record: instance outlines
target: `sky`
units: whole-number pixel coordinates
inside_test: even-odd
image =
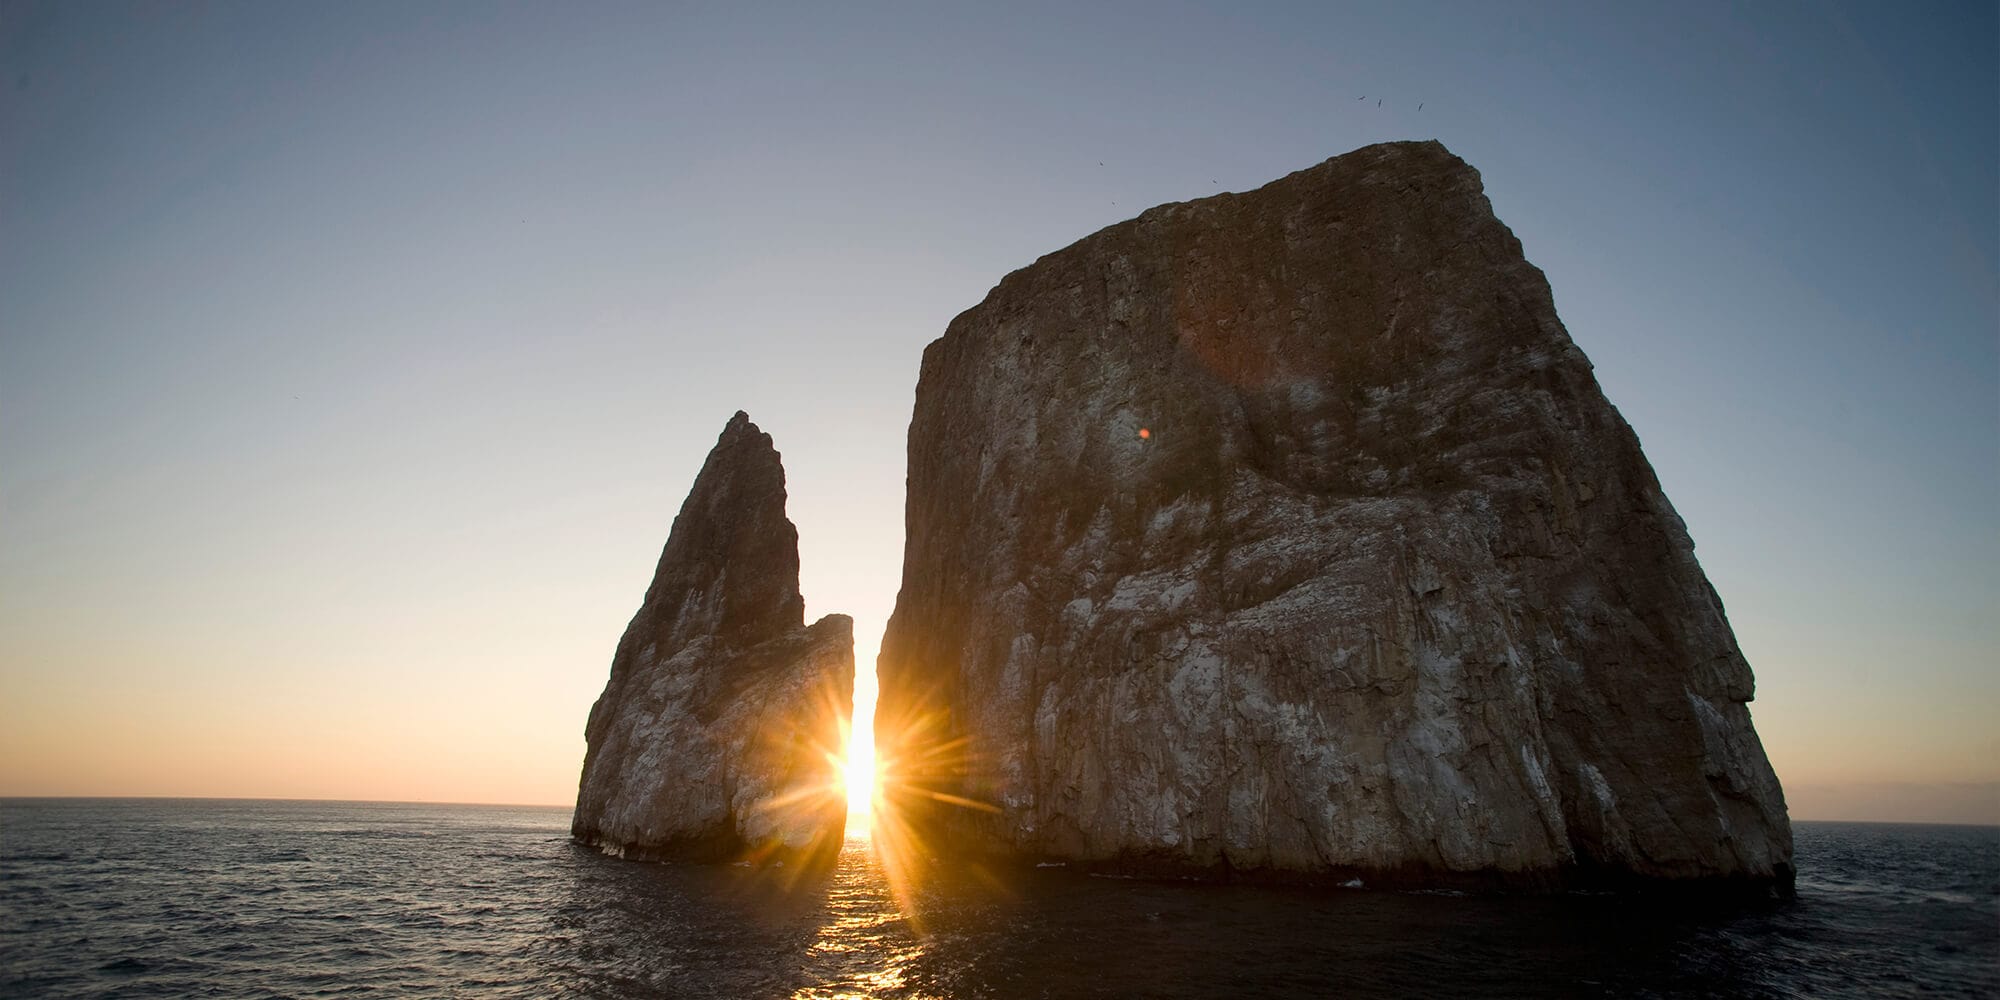
[[[921,349],[1011,270],[1155,204],[1245,189],[1375,141],[1436,138],[1474,165],[1686,521],[1760,683],[1752,714],[1797,817],[2000,823],[2000,54],[1993,4],[1749,4],[900,4],[0,3],[0,795],[176,795],[572,803],[586,717],[688,487],[729,415],[746,409],[784,454],[808,615],[853,614],[863,696],[900,577],[905,441]]]

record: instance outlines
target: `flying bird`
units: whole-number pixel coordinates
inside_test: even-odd
[[[1378,108],[1382,105],[1382,100],[1378,98]]]
[[[1423,106],[1423,102],[1420,102],[1420,103],[1417,110],[1420,112],[1421,111]]]

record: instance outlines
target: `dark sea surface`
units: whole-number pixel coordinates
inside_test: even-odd
[[[0,997],[1006,997],[1597,996],[1862,997],[2000,995],[2000,828],[1798,822],[1798,900],[1782,904],[1693,907],[1615,896],[1491,897],[1346,890],[1301,890],[1089,878],[1059,869],[929,878],[901,908],[867,844],[852,841],[832,876],[788,884],[786,871],[621,862],[568,842],[568,809],[354,803],[189,800],[0,800]]]

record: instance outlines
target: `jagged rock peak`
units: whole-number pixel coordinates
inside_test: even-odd
[[[780,458],[770,437],[739,410],[724,427],[676,518],[646,597],[626,637],[676,649],[694,636],[709,635],[741,643],[774,635],[803,626],[804,604],[798,585],[797,531],[786,514],[785,478]]]
[[[910,431],[904,575],[879,662],[878,746],[908,769],[891,777],[893,803],[933,848],[1114,868],[1402,881],[1406,884],[1551,886],[1632,882],[1785,884],[1792,843],[1781,790],[1749,720],[1754,681],[1680,519],[1556,313],[1547,281],[1491,209],[1477,171],[1434,141],[1359,148],[1251,191],[1155,207],[1011,273],[925,350]]]
[[[776,853],[828,858],[843,836],[845,800],[833,786],[825,753],[836,752],[851,706],[853,674],[852,621],[834,614],[804,628],[796,529],[786,515],[785,473],[771,439],[739,410],[725,426],[674,521],[646,596],[616,648],[609,680],[586,726],[587,749],[572,832],[577,838],[630,856],[709,860]]]

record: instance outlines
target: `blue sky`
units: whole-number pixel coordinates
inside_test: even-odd
[[[2000,276],[2000,29],[1992,4],[1503,5],[756,5],[6,4],[0,19],[0,792],[276,794],[561,802],[573,794],[583,718],[701,457],[738,407],[773,433],[787,463],[810,614],[852,612],[869,663],[900,574],[903,446],[921,348],[1008,271],[1154,204],[1247,188],[1373,141],[1436,137],[1476,166],[1686,520],[1761,683],[1755,718],[1799,815],[2000,819],[2000,677]]]

